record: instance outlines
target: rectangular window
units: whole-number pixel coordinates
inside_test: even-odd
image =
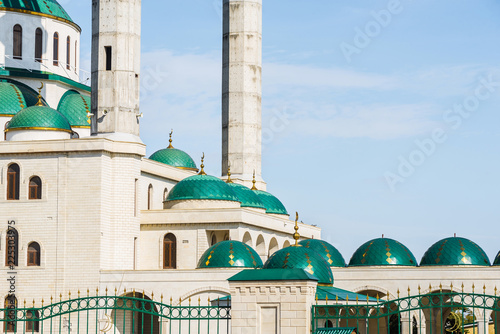
[[[111,71],[112,69],[112,47],[110,46],[105,46],[106,65],[106,71]]]

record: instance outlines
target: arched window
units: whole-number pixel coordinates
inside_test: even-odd
[[[20,170],[19,165],[15,164],[11,164],[8,168],[7,175],[7,199],[10,200],[19,200],[20,180]]]
[[[35,38],[35,61],[42,63],[43,45],[43,34],[42,29],[38,28],[36,29]]]
[[[54,66],[58,66],[59,64],[59,36],[57,32],[53,34],[53,64]]]
[[[148,188],[148,204],[147,209],[150,210],[152,209],[153,193],[153,186],[151,183]]]
[[[27,318],[26,325],[26,331],[27,333],[34,332],[39,332],[40,325],[39,320],[40,316],[39,311],[29,310],[26,313],[26,320]]]
[[[9,226],[9,227],[6,234],[6,258],[5,265],[9,267],[12,266],[18,266],[18,246],[19,242],[18,233],[16,229]]]
[[[67,38],[66,56],[66,68],[69,69],[70,69],[70,58],[71,40],[69,35]]]
[[[166,269],[175,269],[176,267],[176,237],[171,232],[164,237],[164,246],[163,244],[164,249],[163,256],[164,254],[163,264],[163,268]]]
[[[215,234],[216,233],[213,233],[211,239],[211,246],[215,245],[217,242],[217,238]]]
[[[163,201],[166,202],[167,200],[168,194],[168,190],[166,187],[164,190]]]
[[[27,265],[30,266],[40,266],[40,262],[41,254],[40,246],[37,242],[33,242],[28,245],[28,254]]]
[[[17,302],[17,298],[12,293],[5,298],[4,307],[6,310],[4,314],[4,331],[7,332],[17,332],[16,325],[17,325],[15,320],[16,318],[16,308],[18,307]]]
[[[13,29],[13,58],[16,59],[22,59],[22,27],[18,24],[16,24]]]
[[[30,179],[29,186],[29,198],[30,200],[35,199],[41,199],[42,197],[42,183],[41,179],[37,176],[35,176]]]

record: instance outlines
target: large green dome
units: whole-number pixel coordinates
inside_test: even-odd
[[[233,183],[227,183],[232,189],[235,193],[241,203],[241,207],[250,207],[255,208],[266,209],[263,203],[257,195],[251,190],[249,188],[239,184]]]
[[[391,265],[402,266],[417,266],[417,262],[414,256],[408,248],[399,242],[395,240],[387,238],[376,238],[365,243],[358,248],[350,259],[349,266],[387,266]]]
[[[266,209],[266,213],[273,214],[289,215],[286,209],[280,200],[273,195],[265,191],[257,190],[253,190],[258,196],[264,205]]]
[[[13,80],[5,79],[0,79],[0,116],[13,116],[18,112],[26,108],[33,106],[38,102],[37,93],[27,86],[23,84],[17,82]],[[46,105],[42,99],[42,104]]]
[[[500,250],[496,257],[494,261],[494,264],[492,265],[500,265]]]
[[[215,177],[207,175],[194,175],[181,181],[172,188],[166,200],[167,202],[171,201],[188,200],[213,200],[232,201],[239,202],[238,198],[232,188],[223,181]]]
[[[262,268],[262,261],[256,251],[242,242],[238,241],[229,240],[225,241],[219,242],[207,249],[201,257],[196,268],[229,268],[233,267],[246,268]]]
[[[67,91],[60,100],[57,110],[66,117],[72,127],[86,128],[90,128],[90,119],[87,114],[91,112],[91,102],[90,97],[84,96],[74,91]]]
[[[63,131],[71,133],[72,131],[71,127],[67,119],[59,112],[51,108],[43,106],[35,106],[24,109],[16,114],[9,123],[6,131],[19,130],[48,130]]]
[[[168,148],[162,149],[152,154],[149,159],[175,167],[182,169],[192,170],[197,171],[197,167],[194,161],[188,154],[181,150],[173,148]]]
[[[306,248],[312,249],[322,256],[325,261],[332,267],[345,267],[346,265],[344,258],[341,254],[334,246],[329,243],[325,241],[314,239],[306,239],[308,240],[303,240],[298,243]]]
[[[55,0],[4,0],[0,2],[0,10],[6,10],[22,12],[29,13],[41,14],[45,16],[49,16],[64,20],[66,21],[73,22],[71,18],[59,3]]]
[[[315,251],[311,249],[300,246],[299,247],[291,246],[282,249],[274,253],[266,262],[263,267],[265,269],[302,269],[317,278],[319,284],[333,285],[333,276],[329,264],[324,260],[322,256]]]
[[[420,263],[421,266],[443,266],[464,265],[489,266],[490,262],[486,254],[482,248],[472,241],[465,238],[457,237],[449,237],[441,240],[432,245],[425,253]]]

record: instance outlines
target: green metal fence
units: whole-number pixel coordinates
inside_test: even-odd
[[[355,327],[357,333],[388,333],[419,334],[423,333],[430,334],[440,333],[471,334],[500,334],[500,297],[496,295],[496,288],[495,295],[447,291],[441,291],[434,293],[403,297],[392,300],[382,300],[377,298],[375,302],[371,300],[341,301],[337,300],[322,302],[323,305],[312,305],[312,332],[316,333],[327,328],[340,328]]]
[[[58,301],[51,300],[45,307],[42,300],[40,307],[31,307],[24,302],[20,305],[11,305],[7,303],[6,308],[0,310],[1,332],[8,333],[75,333],[79,334],[100,333],[130,334],[191,333],[207,334],[218,333],[230,333],[230,307],[217,305],[201,306],[198,299],[198,305],[192,306],[190,299],[187,306],[176,306],[160,302],[153,301],[141,294],[134,294],[130,296],[111,296],[81,297],[74,299],[63,300],[61,295]]]

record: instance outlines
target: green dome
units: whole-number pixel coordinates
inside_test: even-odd
[[[279,199],[277,198],[273,195],[267,192],[259,190],[253,190],[258,196],[264,205],[266,209],[266,213],[273,214],[277,214],[288,215],[288,213],[286,209]]]
[[[349,262],[349,266],[386,266],[390,265],[405,266],[417,266],[417,262],[414,256],[408,248],[399,242],[395,240],[387,238],[377,238],[369,241],[360,246],[355,252]]]
[[[494,261],[494,264],[492,265],[500,265],[500,250],[496,257]]]
[[[182,169],[185,169],[197,171],[197,167],[194,161],[188,154],[181,150],[173,148],[166,148],[158,151],[152,154],[149,159],[162,163],[175,167]]]
[[[167,202],[171,201],[188,200],[214,200],[231,201],[240,202],[232,188],[223,181],[215,177],[207,175],[194,175],[181,181],[172,188],[166,200]]]
[[[441,266],[464,265],[489,266],[490,262],[486,254],[480,246],[473,242],[465,238],[455,237],[446,238],[439,241],[434,244],[427,250],[422,259],[420,265],[423,266]]]
[[[86,128],[90,128],[90,119],[87,115],[91,112],[91,104],[90,97],[84,96],[74,91],[69,91],[64,94],[59,103],[57,110],[66,117],[72,127]]]
[[[282,249],[274,253],[266,262],[263,267],[265,269],[302,269],[317,278],[319,284],[333,285],[333,276],[329,265],[320,254],[313,250],[305,247],[300,246],[298,247],[291,246]]]
[[[343,257],[340,253],[334,246],[329,243],[325,241],[314,239],[310,239],[306,240],[303,240],[298,243],[306,248],[312,249],[322,256],[325,261],[332,267],[345,267],[346,265],[345,261]]]
[[[28,12],[37,13],[61,19],[66,21],[73,22],[71,18],[58,2],[55,0],[4,0],[0,2],[0,10],[8,10],[24,12]]]
[[[71,133],[72,132],[71,127],[67,119],[59,112],[51,108],[43,106],[35,106],[24,109],[16,114],[9,123],[6,131],[19,130],[50,130],[63,131]]]
[[[233,183],[228,183],[228,184],[236,194],[238,198],[241,203],[241,207],[250,207],[255,208],[266,209],[263,203],[257,195],[251,190],[249,188],[239,184]]]
[[[229,268],[233,267],[244,268],[258,268],[262,267],[262,261],[256,251],[250,247],[239,241],[228,240],[226,241],[219,242],[207,249],[201,257],[196,268],[202,269],[203,268]]]
[[[0,79],[0,116],[12,116],[23,109],[33,106],[38,102],[37,93],[27,86],[23,84],[17,82],[13,80],[5,79]],[[41,102],[45,105],[44,101]]]

